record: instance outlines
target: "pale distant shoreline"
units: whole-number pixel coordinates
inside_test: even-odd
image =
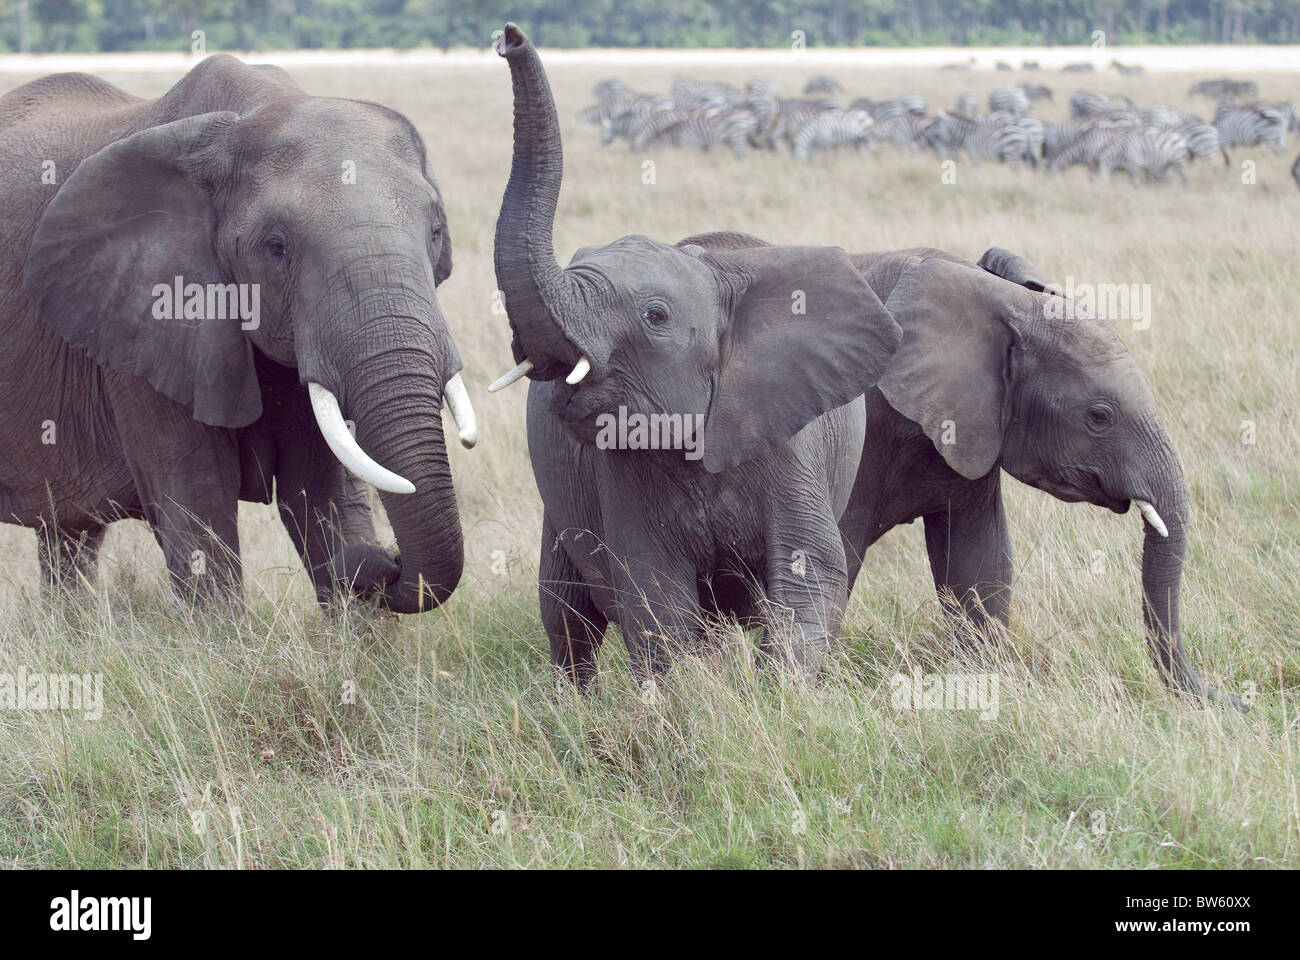
[[[1300,72],[1300,45],[1201,45],[1185,46],[1051,47],[887,47],[780,49],[629,49],[625,48],[547,49],[543,53],[549,63],[587,65],[737,65],[785,63],[798,67],[937,68],[951,64],[970,64],[973,71],[993,71],[1000,60],[1018,69],[1024,60],[1038,61],[1042,73],[1058,73],[1064,64],[1088,62],[1103,73],[1113,59],[1160,73],[1177,72],[1207,74],[1234,72],[1265,73]],[[395,50],[391,49],[310,50],[231,52],[250,63],[274,63],[289,67],[442,66],[497,65],[498,59],[490,48],[458,48],[445,53],[436,49]],[[190,68],[201,57],[191,54],[163,52],[128,53],[0,55],[0,73],[93,72],[177,72]]]

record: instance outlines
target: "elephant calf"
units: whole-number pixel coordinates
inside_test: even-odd
[[[308,96],[284,71],[217,55],[201,62],[159,99],[146,102],[84,73],[47,76],[0,97],[0,331],[0,379],[9,408],[0,428],[0,517],[43,530],[41,558],[50,581],[85,579],[107,523],[123,517],[149,520],[176,586],[205,596],[238,589],[237,501],[273,499],[322,600],[343,580],[355,590],[380,593],[389,609],[407,613],[434,606],[455,590],[463,566],[462,537],[439,413],[444,399],[460,421],[462,442],[474,442],[473,413],[459,375],[460,359],[434,290],[452,270],[443,198],[426,169],[424,143],[407,118],[378,104]],[[343,467],[379,487],[401,550],[400,562],[378,547],[365,490]]]
[[[856,255],[851,258],[903,330],[902,343],[875,387],[866,392],[866,439],[852,494],[840,521],[851,586],[867,548],[896,525],[922,518],[934,583],[963,640],[1008,625],[1013,559],[1001,489],[1002,472],[1066,501],[1085,501],[1123,514],[1134,503],[1146,522],[1142,565],[1143,615],[1151,653],[1165,681],[1195,695],[1217,698],[1192,667],[1180,640],[1179,597],[1189,507],[1181,467],[1143,376],[1110,322],[1063,298],[1045,275],[1022,257],[991,247],[976,265],[943,251],[926,248]],[[741,233],[712,233],[680,241],[720,252],[763,248],[767,242]]]
[[[698,247],[678,248],[635,236],[579,252],[566,270],[554,258],[552,229],[563,164],[555,108],[539,57],[522,32],[508,24],[500,48],[511,66],[515,97],[514,163],[497,227],[495,254],[498,281],[515,335],[516,368],[493,387],[530,375],[527,440],[544,508],[539,599],[555,665],[581,685],[594,677],[596,652],[611,619],[619,625],[637,674],[644,680],[665,667],[670,651],[696,636],[705,613],[730,613],[766,626],[765,651],[800,672],[815,672],[842,616],[849,582],[837,519],[846,505],[863,446],[863,396],[898,345],[901,330],[840,248],[767,248],[714,253]]]

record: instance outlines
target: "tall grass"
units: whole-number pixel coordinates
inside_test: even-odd
[[[456,334],[482,429],[479,449],[451,452],[467,543],[466,579],[442,610],[397,620],[360,609],[324,617],[271,507],[244,505],[240,514],[249,614],[188,610],[168,597],[159,550],[142,524],[119,524],[108,535],[93,597],[51,605],[39,598],[33,534],[5,527],[0,610],[0,671],[103,673],[106,704],[101,720],[53,711],[0,711],[0,863],[11,866],[279,867],[284,866],[1087,866],[1120,867],[1297,866],[1300,802],[1296,776],[1300,539],[1295,470],[1300,454],[1295,304],[1300,302],[1300,193],[1287,175],[1290,158],[1237,150],[1232,170],[1193,168],[1188,188],[1093,184],[1078,170],[1061,179],[963,163],[947,186],[933,157],[836,155],[798,166],[786,156],[655,154],[655,184],[643,185],[643,159],[616,145],[603,150],[571,119],[603,72],[577,64],[553,71],[568,156],[556,238],[562,262],[579,246],[638,232],[668,241],[708,229],[742,229],[778,243],[834,243],[854,252],[929,244],[974,258],[995,243],[1022,253],[1057,279],[1153,285],[1151,329],[1119,328],[1151,383],[1187,474],[1193,508],[1184,597],[1185,640],[1207,681],[1255,699],[1251,714],[1199,708],[1164,689],[1144,652],[1139,613],[1139,522],[1007,483],[1016,575],[1012,636],[1002,648],[959,662],[944,634],[917,526],[895,529],[870,552],[824,680],[802,687],[754,670],[751,637],[722,625],[652,699],[633,683],[617,633],[611,630],[596,692],[586,699],[553,684],[535,596],[540,510],[523,439],[523,389],[488,396],[484,386],[511,363],[505,324],[493,308],[492,231],[509,164],[510,90],[505,65],[488,56],[482,66],[297,72],[310,92],[381,100],[408,114],[421,130],[448,206],[456,269],[438,294]],[[890,679],[915,668],[927,673],[993,672],[1000,680],[997,715],[895,707]],[[919,92],[945,107],[963,90],[982,95],[1005,76],[845,69],[839,76],[854,96]],[[1183,106],[1191,75],[1087,78],[1082,84]],[[761,73],[793,92],[805,75],[788,56],[773,55],[769,70],[709,70],[721,80]],[[126,74],[113,78],[138,95],[157,95],[174,77]],[[637,87],[666,91],[671,75],[631,66],[623,76]],[[1300,101],[1300,79],[1264,79],[1265,97]],[[1070,82],[1044,74],[1056,86],[1059,116]],[[1240,160],[1256,163],[1256,183],[1243,184]]]

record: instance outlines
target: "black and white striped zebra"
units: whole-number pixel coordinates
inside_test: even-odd
[[[977,119],[942,112],[925,129],[925,140],[942,156],[964,149],[972,161],[977,164],[985,160],[1003,162],[1015,166],[1022,162],[1036,166],[1037,158],[1033,143],[1034,135],[1015,118],[1006,119],[1007,115]],[[1038,130],[1041,135],[1041,123]]]
[[[868,135],[873,144],[890,143],[901,152],[908,150],[916,151],[922,148],[924,130],[930,121],[928,117],[904,114],[873,123]]]
[[[707,150],[726,145],[739,157],[746,152],[757,123],[752,113],[743,108],[718,109],[710,108],[695,109],[660,111],[649,114],[628,134],[631,148],[640,153],[658,145],[667,145]]]
[[[1231,161],[1219,131],[1215,126],[1202,121],[1193,119],[1170,128],[1182,136],[1187,144],[1193,159],[1212,163],[1221,157],[1226,167]]]
[[[808,95],[821,93],[832,94],[844,90],[843,86],[831,75],[824,74],[811,77],[804,86],[803,94]]]
[[[1139,129],[1136,123],[1117,123],[1101,120],[1075,121],[1064,124],[1049,124],[1045,137],[1044,154],[1047,159],[1047,169],[1050,174],[1061,174],[1068,166],[1079,165],[1095,168],[1098,157],[1119,135]]]
[[[1138,183],[1138,171],[1143,172],[1149,178],[1163,183],[1168,181],[1171,168],[1178,173],[1183,183],[1187,182],[1185,166],[1191,155],[1186,141],[1176,130],[1150,127],[1118,133],[1097,156],[1096,171],[1099,180],[1106,182],[1111,171],[1121,168],[1127,170],[1133,182]]]
[[[1201,81],[1192,85],[1188,92],[1189,97],[1200,95],[1215,99],[1220,99],[1226,97],[1242,97],[1253,98],[1258,96],[1258,84],[1254,81],[1238,81],[1226,78],[1221,79]]]
[[[781,99],[778,103],[776,120],[771,137],[773,143],[782,142],[792,145],[794,137],[816,116],[823,113],[836,111],[842,109],[833,101],[824,99],[812,100]]]
[[[1219,104],[1213,125],[1217,128],[1225,146],[1248,146],[1267,145],[1276,153],[1282,153],[1285,149],[1290,118],[1286,113],[1273,105],[1259,106],[1240,106],[1226,101]]]
[[[961,94],[957,96],[954,107],[954,112],[960,115],[972,118],[977,117],[980,111],[979,101],[973,96],[969,94]]]
[[[1018,116],[1027,115],[1030,109],[1028,98],[1023,89],[1017,87],[996,88],[989,93],[987,101],[989,113],[1005,112]]]
[[[671,89],[671,96],[678,109],[703,109],[708,108],[723,109],[735,106],[743,100],[743,96],[739,90],[726,83],[701,82],[687,79],[680,79],[673,82]]]
[[[1116,111],[1137,112],[1137,105],[1126,96],[1110,96],[1085,90],[1077,90],[1068,98],[1069,115],[1071,119],[1086,119],[1099,117]]]
[[[874,122],[868,111],[859,109],[837,110],[816,113],[795,135],[791,144],[793,157],[799,160],[807,160],[815,150],[833,150],[842,146],[855,146],[861,151],[870,151],[872,144],[869,134]]]
[[[614,109],[607,111],[600,117],[601,133],[601,145],[605,146],[619,137],[630,137],[632,131],[643,119],[651,114],[674,110],[673,101],[663,97],[637,94],[630,100],[614,101]]]

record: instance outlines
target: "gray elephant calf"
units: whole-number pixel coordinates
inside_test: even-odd
[[[545,507],[540,574],[541,609],[555,665],[582,685],[594,677],[596,652],[611,619],[620,627],[637,675],[646,679],[665,666],[671,650],[695,637],[706,613],[732,614],[766,627],[765,651],[800,672],[814,672],[839,627],[849,583],[837,520],[848,499],[862,449],[864,396],[898,345],[901,331],[840,248],[768,248],[714,253],[631,237],[579,252],[563,271],[553,257],[552,228],[563,163],[554,104],[537,52],[514,24],[506,26],[501,48],[510,65],[515,91],[515,154],[496,234],[496,272],[514,332],[517,367],[493,388],[529,374],[528,429],[532,464]]]
[[[866,399],[866,440],[851,499],[840,520],[851,585],[871,544],[897,525],[922,518],[934,583],[947,609],[957,616],[958,637],[964,641],[1009,624],[1012,557],[1001,487],[1002,472],[1066,501],[1084,501],[1124,514],[1133,503],[1146,521],[1141,572],[1144,622],[1152,657],[1165,681],[1194,695],[1240,702],[1206,686],[1192,666],[1181,643],[1179,599],[1189,506],[1180,463],[1143,376],[1110,322],[1063,298],[1045,275],[1022,257],[993,247],[975,264],[939,250],[923,248],[857,255],[851,258],[903,329],[903,343]],[[681,243],[720,251],[761,248],[766,242],[742,233],[714,233],[687,238]]]
[[[378,104],[307,96],[284,71],[217,55],[201,62],[160,99],[146,102],[84,73],[48,76],[0,97],[0,320],[0,381],[8,407],[0,429],[0,518],[45,530],[40,557],[51,582],[86,578],[107,523],[126,516],[150,521],[176,586],[206,595],[238,589],[237,500],[275,501],[322,601],[344,580],[355,590],[377,591],[395,612],[429,609],[454,591],[462,572],[462,538],[439,414],[444,399],[461,421],[462,442],[474,440],[473,414],[459,376],[460,360],[434,291],[452,270],[443,199],[426,169],[424,144],[407,118]],[[379,487],[401,549],[400,563],[378,547],[364,487],[343,466]]]

